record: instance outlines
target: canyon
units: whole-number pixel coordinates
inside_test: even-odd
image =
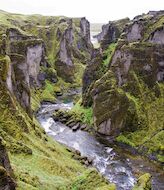
[[[51,16],[14,14],[0,10],[0,189],[5,190],[27,190],[31,189],[46,190],[62,189],[79,190],[112,190],[116,189],[121,190],[162,190],[163,186],[164,140],[164,82],[164,11],[153,11],[137,16],[132,21],[128,18],[112,21],[102,26],[102,32],[91,37],[90,24],[86,18],[74,18]],[[95,39],[99,46],[94,46],[90,39]]]

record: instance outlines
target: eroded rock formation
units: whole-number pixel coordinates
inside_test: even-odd
[[[96,131],[102,134],[114,136],[120,142],[122,142],[137,148],[152,159],[159,160],[163,152],[156,139],[161,137],[163,134],[163,119],[158,119],[164,111],[162,107],[163,101],[164,63],[163,65],[164,55],[164,46],[163,41],[164,29],[163,31],[164,16],[163,11],[151,12],[136,17],[126,25],[119,37],[116,48],[109,63],[109,67],[107,73],[97,80],[93,81],[93,82],[90,94],[86,90],[83,96],[83,103],[92,94],[94,121]],[[87,77],[88,69],[92,72],[92,69],[88,67],[84,73],[84,78]],[[141,134],[146,134],[144,138],[141,139]],[[153,151],[150,144],[153,144]],[[83,84],[87,87],[87,82]]]
[[[111,21],[107,24],[102,26],[102,32],[95,36],[94,37],[95,39],[96,37],[98,41],[101,45],[101,47],[103,50],[107,49],[110,44],[113,43],[117,42],[117,41],[124,29],[127,23],[130,21],[129,18],[124,18],[126,19],[122,19],[117,21],[112,21],[114,22]]]

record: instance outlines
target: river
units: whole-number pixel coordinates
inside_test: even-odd
[[[59,122],[55,122],[52,117],[53,112],[56,110],[63,109],[67,110],[72,108],[73,104],[72,102],[64,103],[61,101],[56,104],[43,104],[37,114],[37,118],[41,125],[45,130],[47,134],[53,138],[54,140],[67,146],[67,147],[75,149],[80,151],[82,156],[86,156],[93,160],[93,167],[97,168],[97,169],[107,180],[116,184],[118,190],[131,190],[134,185],[136,181],[136,177],[135,177],[137,173],[149,172],[152,176],[152,182],[153,190],[164,190],[164,184],[163,180],[164,175],[162,170],[157,166],[153,163],[150,162],[146,159],[140,156],[135,156],[128,152],[119,148],[115,148],[106,144],[99,139],[101,138],[96,138],[95,136],[90,134],[87,132],[79,130],[74,133],[70,128]]]

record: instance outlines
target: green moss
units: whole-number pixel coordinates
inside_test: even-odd
[[[8,73],[9,66],[10,62],[10,58],[7,56],[1,56],[0,59],[0,79],[1,77],[2,81],[6,81]]]
[[[98,187],[104,186],[106,183],[102,177],[97,174],[93,175],[97,177],[94,182],[94,178],[90,177],[90,170],[91,169],[87,169],[78,162],[72,159],[72,154],[66,150],[66,148],[60,145],[47,136],[43,130],[38,124],[34,118],[33,122],[24,111],[14,99],[16,107],[13,107],[11,99],[4,86],[0,85],[0,90],[0,136],[4,139],[7,149],[10,153],[9,155],[10,161],[16,177],[17,187],[18,190],[26,189],[45,190],[64,189],[68,189],[68,187],[72,187],[79,178],[81,176],[85,175],[85,172],[88,170],[88,177],[86,181],[81,184],[82,187],[84,183],[86,187],[90,187],[92,183],[93,188]],[[51,85],[47,84],[47,89],[51,91],[52,89]],[[97,180],[99,180],[100,184],[97,184]]]
[[[106,58],[103,62],[104,65],[107,66],[109,65],[112,57],[115,51],[117,44],[118,43],[111,43],[107,49],[107,51],[106,49],[104,53],[103,54],[104,58],[105,56]]]
[[[100,177],[97,176],[97,172],[96,170],[92,170],[88,172],[87,172],[83,175],[79,177],[78,178],[73,185],[72,184],[71,190],[86,190],[90,189],[91,190],[93,189],[98,190],[98,189],[105,190],[116,190],[116,186],[114,184],[108,185],[107,186],[107,181],[106,181]],[[98,185],[101,184],[101,186]]]
[[[128,138],[123,135],[120,135],[115,139],[119,142],[124,143],[133,147],[135,147],[135,144],[131,142]]]
[[[137,181],[137,184],[135,186],[132,190],[151,190],[152,189],[151,186],[151,175],[149,173],[145,173],[145,174],[139,177]]]
[[[71,111],[73,115],[74,113],[75,115],[75,117],[79,119],[82,123],[90,125],[90,126],[93,125],[93,111],[92,107],[86,108],[85,109],[82,105],[81,107],[81,100],[79,100],[72,109]]]

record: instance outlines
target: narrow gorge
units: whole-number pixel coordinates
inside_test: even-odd
[[[125,18],[104,24],[100,30],[100,25],[90,23],[85,17],[79,18],[70,18],[63,16],[24,15],[11,13],[0,10],[0,190],[117,190],[163,190],[164,184],[164,174],[163,170],[164,156],[164,24],[164,11],[151,11],[146,14],[138,15],[133,19]]]

